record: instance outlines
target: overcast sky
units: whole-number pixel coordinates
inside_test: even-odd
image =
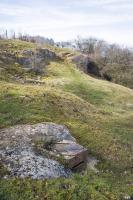
[[[129,46],[133,46],[133,0],[0,0],[0,28],[13,29],[18,32],[26,32],[30,34],[34,35],[38,34],[47,37],[52,37],[55,41],[66,40],[72,39],[78,36],[87,37],[92,36],[100,38],[110,42],[116,42],[123,45]]]

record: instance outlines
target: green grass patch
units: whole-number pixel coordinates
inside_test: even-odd
[[[53,122],[66,125],[69,129],[72,135],[76,138],[79,143],[87,148],[90,155],[94,155],[101,160],[98,166],[101,172],[98,174],[91,173],[90,171],[86,171],[84,175],[77,175],[68,179],[56,179],[43,181],[23,180],[1,180],[0,185],[0,199],[4,200],[41,199],[88,199],[88,198],[93,200],[98,199],[104,200],[105,199],[122,199],[124,195],[132,195],[130,187],[131,186],[132,174],[131,170],[132,166],[132,159],[131,159],[133,152],[132,145],[133,139],[132,135],[133,131],[132,117],[133,109],[133,91],[122,86],[107,82],[108,81],[98,80],[86,75],[78,70],[76,68],[73,64],[65,61],[59,62],[51,62],[47,68],[47,77],[42,77],[43,83],[42,85],[29,84],[22,84],[11,81],[9,76],[7,79],[0,82],[0,128],[3,128],[19,124],[34,124],[40,122]],[[9,47],[5,45],[9,43],[8,41],[3,41],[4,48],[11,48],[14,52],[15,49],[34,48],[34,44],[25,43],[18,41],[11,41]],[[11,68],[12,77],[16,73],[18,73],[15,68]],[[5,170],[3,166],[1,168],[4,176]],[[22,78],[26,77],[25,73]]]

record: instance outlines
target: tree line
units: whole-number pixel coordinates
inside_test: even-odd
[[[42,36],[36,35],[38,36],[32,36],[28,34],[24,33],[26,34],[20,33],[22,32],[18,33],[17,33],[13,30],[9,30],[0,28],[0,37],[1,41],[3,39],[18,39],[24,41],[30,42],[37,43],[41,44],[54,45],[54,40],[52,38],[48,39],[50,38],[46,38]]]
[[[108,63],[113,64],[113,63],[129,65],[133,64],[133,51],[127,47],[123,47],[117,44],[109,44],[103,40],[101,40],[94,38],[91,37],[86,39],[83,39],[79,37],[75,40],[76,48],[83,53],[87,54],[89,57],[102,62],[102,64],[106,64],[105,65]]]

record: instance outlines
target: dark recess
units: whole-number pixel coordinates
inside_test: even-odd
[[[87,65],[87,73],[90,74],[101,77],[100,71],[96,63],[92,61],[90,61]]]

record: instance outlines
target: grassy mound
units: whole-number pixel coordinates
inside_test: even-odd
[[[2,79],[0,83],[0,127],[2,128],[18,124],[32,124],[45,121],[49,122],[53,122],[66,125],[72,134],[77,140],[81,144],[88,148],[89,154],[96,156],[101,161],[98,166],[100,171],[97,175],[87,170],[81,175],[76,175],[69,179],[61,179],[42,181],[22,180],[2,180],[0,185],[1,189],[0,196],[1,199],[45,199],[102,199],[118,199],[123,198],[124,195],[132,195],[131,186],[131,181],[132,155],[133,151],[132,147],[133,137],[133,127],[132,123],[133,115],[133,90],[105,81],[96,79],[84,74],[76,69],[75,65],[65,60],[58,62],[51,62],[47,67],[47,76],[41,77],[41,84],[23,84],[11,81],[9,77],[6,81]],[[26,47],[27,49],[33,45],[31,44],[17,41],[15,44],[17,49]],[[5,171],[5,169],[1,167],[1,170]],[[124,173],[124,179],[122,177]]]

